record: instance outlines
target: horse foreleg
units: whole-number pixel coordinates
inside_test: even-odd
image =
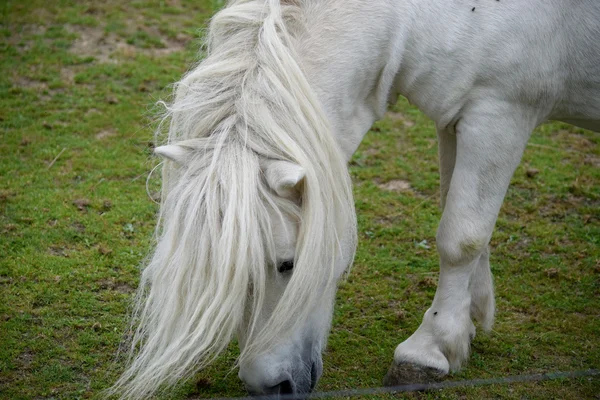
[[[495,306],[492,276],[489,263],[489,249],[486,248],[479,258],[477,266],[473,272],[470,282],[469,289],[471,296],[471,317],[479,322],[485,331],[489,331],[493,325],[495,310]],[[442,129],[438,128],[437,132],[438,140],[440,173],[440,187],[441,209],[444,210],[456,161],[456,150],[457,142],[455,129],[452,127],[447,129]]]
[[[478,260],[476,268],[471,277],[469,284],[469,290],[471,297],[470,315],[474,319],[479,322],[482,329],[487,332],[491,330],[494,322],[495,308],[495,301],[494,294],[493,279],[489,261],[489,248],[487,245]]]
[[[492,278],[489,266],[488,244],[504,197],[512,175],[518,165],[529,135],[538,120],[534,116],[506,106],[501,115],[511,116],[511,121],[497,118],[500,106],[491,107],[487,106],[463,117],[457,125],[455,139],[440,132],[440,153],[453,150],[451,141],[455,140],[455,162],[445,153],[440,158],[442,202],[443,212],[437,235],[437,245],[440,258],[440,273],[438,286],[432,305],[425,313],[421,324],[414,334],[396,348],[393,363],[384,381],[387,386],[436,380],[449,372],[458,370],[463,362],[468,358],[470,343],[475,334],[475,327],[470,317],[480,320],[484,329],[490,329],[493,321],[494,306]],[[494,108],[494,113],[485,112]]]
[[[470,282],[469,289],[471,296],[471,317],[479,322],[485,331],[490,331],[494,321],[495,307],[493,281],[489,263],[489,250],[487,247],[480,257],[477,266],[473,272]],[[440,172],[440,187],[441,207],[442,211],[444,210],[456,161],[456,150],[457,142],[454,127],[447,129],[442,129],[438,128],[437,132],[438,140]]]

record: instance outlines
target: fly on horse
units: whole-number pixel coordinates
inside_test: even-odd
[[[322,353],[330,327],[337,283],[351,265],[356,245],[356,219],[347,162],[374,121],[382,117],[388,103],[404,95],[436,123],[439,145],[442,216],[437,233],[440,273],[436,294],[417,331],[396,348],[386,384],[427,381],[458,370],[467,359],[477,320],[484,331],[492,328],[495,306],[488,245],[506,191],[532,130],[547,119],[558,120],[600,131],[600,3],[596,0],[451,0],[234,0],[213,17],[208,31],[207,56],[177,83],[163,124],[169,135],[156,152],[165,159],[156,249],[143,270],[134,316],[130,365],[112,390],[126,398],[145,398],[206,366],[236,337],[240,345],[239,376],[251,393],[292,393],[301,396],[313,390],[322,372]]]

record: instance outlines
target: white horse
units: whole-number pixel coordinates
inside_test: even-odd
[[[352,263],[356,242],[355,214],[347,162],[374,121],[382,117],[388,103],[402,94],[435,121],[438,130],[443,215],[436,235],[441,267],[437,292],[417,331],[397,347],[386,384],[429,380],[459,369],[467,358],[477,319],[485,331],[492,327],[495,307],[488,244],[509,182],[534,127],[551,118],[600,131],[600,2],[596,0],[327,0],[235,0],[213,17],[208,34],[208,56],[176,85],[174,101],[168,106],[168,141],[155,152],[166,159],[163,171],[163,191],[156,248],[143,273],[138,297],[131,363],[112,391],[128,398],[144,398],[207,365],[236,336],[240,344],[239,375],[251,393],[306,393],[313,389],[322,371],[321,355],[329,331],[337,282]]]

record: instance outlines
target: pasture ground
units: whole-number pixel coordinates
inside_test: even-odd
[[[115,379],[123,365],[114,362],[120,339],[127,326],[128,305],[138,281],[138,267],[150,249],[156,206],[146,193],[145,180],[157,160],[151,157],[154,101],[169,96],[169,86],[195,61],[204,23],[217,6],[209,1],[117,1],[33,0],[25,2],[7,0],[0,3],[0,132],[0,397],[4,399],[63,399],[94,398]],[[476,336],[469,365],[450,379],[472,379],[600,367],[600,135],[553,122],[536,130],[508,193],[491,244],[498,306],[497,321],[492,334]],[[434,125],[402,99],[370,132],[351,162],[358,215],[360,244],[353,271],[339,290],[332,332],[324,358],[325,368],[319,391],[379,386],[398,343],[415,330],[434,294],[438,273],[434,234],[440,214]],[[445,398],[575,399],[599,397],[599,377],[546,382],[453,389],[405,396],[418,399]],[[244,395],[242,386],[230,368],[237,353],[233,345],[214,366],[199,374],[166,397],[176,399]],[[149,181],[149,193],[154,196],[160,183],[155,175]]]

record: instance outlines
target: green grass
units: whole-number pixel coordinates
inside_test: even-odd
[[[128,307],[139,276],[138,266],[150,250],[156,207],[145,191],[146,176],[157,160],[150,159],[154,101],[168,96],[170,83],[175,82],[196,58],[200,29],[219,1],[108,2],[53,0],[24,2],[6,1],[0,5],[0,128],[0,398],[15,399],[53,398],[68,399],[96,397],[115,380],[123,366],[115,361],[120,339],[127,326]],[[497,322],[491,335],[477,335],[469,365],[450,379],[469,379],[600,367],[600,136],[561,124],[547,124],[535,132],[509,190],[491,244],[498,305]],[[360,244],[351,276],[340,287],[320,391],[379,386],[397,345],[415,330],[435,291],[438,267],[434,233],[440,216],[435,133],[432,123],[402,99],[369,133],[351,162],[358,215]],[[597,398],[600,388],[598,377],[547,382],[452,389],[406,396],[410,398]],[[173,392],[172,398],[186,398],[243,395],[243,388],[231,368],[237,352],[233,346],[218,362]],[[159,189],[157,178],[150,179],[150,193]]]

